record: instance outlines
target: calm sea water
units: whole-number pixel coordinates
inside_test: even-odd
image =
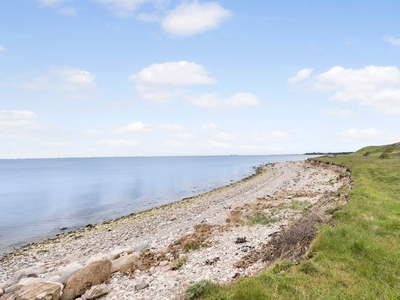
[[[0,160],[0,253],[10,251],[12,247],[42,239],[60,232],[61,229],[66,227],[70,230],[91,223],[96,223],[190,197],[245,178],[254,172],[253,166],[274,162],[300,160],[305,159],[309,156],[297,155],[285,155],[283,156],[218,156],[196,157],[144,157],[96,158],[36,159],[12,160]]]

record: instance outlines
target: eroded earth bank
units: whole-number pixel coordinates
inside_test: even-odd
[[[347,201],[351,183],[350,172],[346,168],[310,161],[300,161],[270,164],[258,169],[256,175],[242,181],[199,196],[137,214],[59,235],[43,242],[25,246],[0,258],[0,291],[1,299],[100,299],[180,299],[189,285],[204,279],[225,283],[235,280],[240,277],[253,275],[279,259],[297,259],[306,252],[311,241],[315,236],[317,223],[331,223],[331,214]]]

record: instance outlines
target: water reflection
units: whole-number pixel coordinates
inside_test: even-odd
[[[139,211],[195,195],[241,179],[251,174],[254,166],[271,162],[306,159],[306,156],[220,156],[216,157],[151,157],[105,158],[45,159],[13,160],[0,160],[0,252],[11,246],[35,240],[58,232],[63,227],[74,228]]]

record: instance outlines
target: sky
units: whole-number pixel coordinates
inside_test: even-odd
[[[354,151],[365,146],[400,142],[400,2],[396,0],[271,0],[265,1],[133,0],[20,0],[2,1],[0,12],[0,158],[31,158],[129,156],[291,154],[319,151],[323,152]]]

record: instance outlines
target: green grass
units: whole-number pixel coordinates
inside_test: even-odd
[[[268,217],[264,215],[260,212],[256,212],[256,213],[248,217],[247,218],[247,224],[250,225],[254,225],[258,224],[261,225],[266,225],[279,221],[279,218],[275,217]]]
[[[191,241],[184,246],[183,251],[185,253],[189,253],[187,252],[198,250],[202,248],[208,247],[211,245],[207,242],[204,242],[196,240],[192,241]]]
[[[325,225],[321,226],[308,254],[298,263],[282,262],[252,278],[242,278],[234,284],[223,286],[210,283],[202,283],[203,288],[197,288],[195,294],[191,294],[190,299],[351,299],[400,299],[400,144],[373,147],[367,147],[349,155],[320,159],[344,165],[351,169],[354,187],[350,194],[350,201],[339,210],[332,213],[336,226]]]
[[[299,201],[295,200],[287,207],[290,209],[295,210],[293,211],[298,211],[304,214],[305,213],[312,207],[312,204],[310,202],[306,201]]]

